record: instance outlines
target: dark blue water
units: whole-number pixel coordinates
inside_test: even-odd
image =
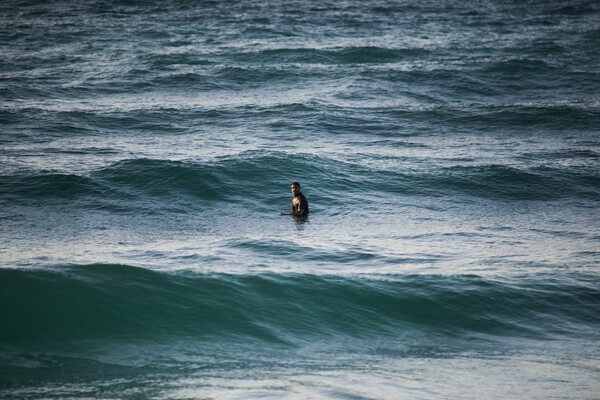
[[[295,399],[458,399],[467,398],[596,399],[600,390],[600,217],[600,5],[590,1],[519,2],[495,0],[465,4],[457,1],[272,1],[245,2],[18,1],[0,4],[0,398],[39,399],[129,398],[134,399],[276,398]],[[279,215],[290,210],[292,181],[300,181],[312,211],[306,219]]]

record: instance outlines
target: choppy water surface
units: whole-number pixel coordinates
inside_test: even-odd
[[[498,0],[478,2],[352,1],[132,2],[18,1],[0,7],[0,398],[140,398],[444,399],[477,398],[594,399],[600,391],[600,292],[599,288],[600,112],[600,5],[585,1],[514,2]],[[300,180],[312,213],[302,220],[278,215],[291,206],[290,182]]]

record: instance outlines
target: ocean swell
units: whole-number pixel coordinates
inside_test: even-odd
[[[252,338],[268,342],[291,343],[311,337],[341,336],[381,338],[414,334],[440,334],[448,337],[482,335],[534,337],[538,339],[577,334],[576,326],[598,325],[600,321],[597,308],[600,303],[600,293],[596,288],[573,283],[541,280],[517,283],[495,281],[475,276],[436,276],[416,275],[376,278],[290,274],[239,275],[156,272],[124,265],[94,264],[29,270],[1,269],[0,314],[3,328],[0,334],[0,341],[5,345],[24,343],[52,343],[88,339],[135,340],[193,337],[200,341],[221,338]],[[590,334],[584,330],[579,334]]]

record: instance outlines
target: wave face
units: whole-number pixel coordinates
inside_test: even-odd
[[[600,292],[593,281],[586,284],[575,277],[568,281],[547,275],[546,279],[494,280],[475,276],[407,275],[367,277],[291,274],[246,274],[242,275],[157,272],[128,265],[67,265],[52,269],[0,269],[1,372],[0,387],[5,395],[37,396],[36,381],[53,396],[75,395],[112,396],[129,390],[146,395],[177,391],[184,381],[193,385],[195,395],[229,392],[211,377],[214,372],[246,392],[245,379],[272,381],[272,373],[321,375],[333,368],[330,357],[346,354],[343,369],[352,374],[363,365],[392,359],[404,363],[435,363],[446,360],[469,359],[475,354],[486,354],[497,362],[525,351],[530,357],[552,351],[554,343],[586,343],[598,340]],[[301,396],[303,391],[293,385],[285,389]],[[299,375],[300,385],[311,384]],[[282,371],[282,358],[287,365]]]
[[[583,0],[550,0],[542,2],[488,1],[287,0],[142,2],[125,0],[73,1],[17,0],[0,5],[0,398],[37,399],[212,399],[237,398],[336,399],[506,399],[598,399],[599,340],[600,138],[599,4]],[[293,181],[299,181],[312,211],[307,218],[288,218]]]
[[[267,342],[294,344],[310,338],[347,336],[373,340],[426,334],[433,341],[481,335],[554,338],[571,335],[574,327],[600,323],[596,309],[600,301],[600,293],[596,287],[557,282],[550,279],[533,285],[486,280],[476,276],[403,276],[374,279],[307,275],[200,275],[189,273],[162,273],[121,265],[91,265],[87,266],[68,266],[54,270],[2,270],[2,343],[7,347],[23,343],[42,346],[69,341],[93,340],[116,341],[173,340],[180,338],[197,341],[247,337]],[[583,338],[593,333],[585,329],[578,332]]]

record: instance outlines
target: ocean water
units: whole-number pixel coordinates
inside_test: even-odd
[[[0,399],[599,399],[600,392],[600,3],[582,0],[516,1],[509,0],[459,1],[260,0],[254,1],[51,1],[27,0],[0,3]],[[302,219],[279,215],[291,205],[290,182],[299,180],[312,212]]]

